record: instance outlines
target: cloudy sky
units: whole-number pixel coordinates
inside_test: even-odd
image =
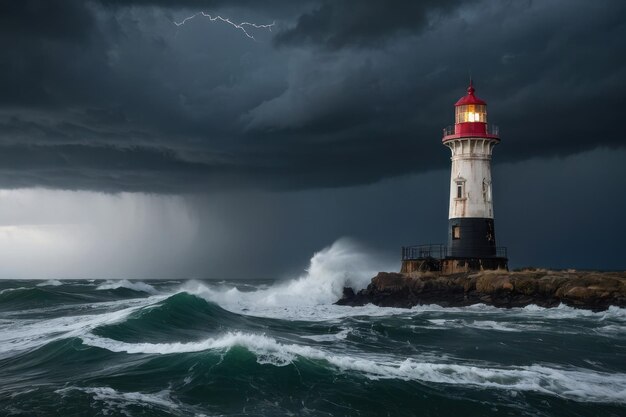
[[[511,267],[528,266],[625,269],[626,137],[622,129],[626,98],[626,2],[619,0],[475,0],[372,1],[366,0],[178,0],[25,0],[0,2],[0,222],[0,277],[259,278],[299,275],[314,252],[345,236],[386,265],[398,265],[401,245],[446,241],[449,151],[441,145],[442,128],[454,122],[454,102],[463,95],[471,73],[479,96],[489,103],[489,121],[499,125],[502,141],[494,153],[494,198],[498,244],[508,246]],[[272,28],[234,27],[244,21]],[[200,12],[229,19],[233,24],[203,16]]]

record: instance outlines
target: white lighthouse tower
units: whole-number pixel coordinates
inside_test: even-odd
[[[487,125],[487,103],[475,96],[475,90],[471,81],[466,94],[455,103],[455,124],[444,129],[442,143],[451,150],[451,167],[448,236],[447,245],[421,245],[402,248],[402,272],[433,270],[451,273],[487,269],[507,269],[508,264],[506,248],[496,247],[493,202],[491,167],[491,160],[493,149],[500,141],[498,127]]]
[[[487,269],[502,267],[506,268],[506,253],[499,253],[496,246],[495,235],[491,167],[492,150],[500,141],[498,127],[487,124],[487,103],[475,95],[475,90],[471,81],[467,93],[455,103],[455,126],[444,129],[443,144],[451,150],[451,168],[447,257],[465,261],[471,269],[478,269],[472,266]]]

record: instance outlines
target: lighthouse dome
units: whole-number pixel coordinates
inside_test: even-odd
[[[459,106],[471,104],[478,105],[486,105],[487,103],[475,95],[475,90],[470,80],[470,84],[467,90],[467,94],[458,100],[455,104],[455,106]]]

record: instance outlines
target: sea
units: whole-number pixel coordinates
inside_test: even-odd
[[[461,308],[446,308],[426,304],[409,309],[335,306],[344,285],[366,286],[370,270],[355,278],[345,266],[351,260],[332,249],[316,254],[306,272],[293,278],[254,280],[128,280],[122,279],[0,280],[0,416],[498,416],[626,416],[626,310],[614,307],[600,313],[564,306],[548,309],[536,306],[502,309],[480,304]]]

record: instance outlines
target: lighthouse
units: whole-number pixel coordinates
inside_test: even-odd
[[[500,141],[497,127],[487,125],[487,104],[475,95],[475,90],[471,81],[466,94],[455,103],[455,126],[444,129],[443,136],[443,144],[451,150],[451,169],[448,234],[448,256],[463,258],[480,258],[496,256],[495,232],[492,193],[491,160],[493,149]]]
[[[466,94],[455,103],[455,125],[443,129],[443,145],[449,148],[451,152],[450,192],[448,218],[448,235],[447,244],[411,246],[402,248],[402,272],[434,270],[450,273],[489,269],[507,269],[508,263],[506,248],[496,246],[491,167],[491,160],[494,147],[500,143],[498,127],[487,123],[487,103],[476,96],[474,87],[471,80]]]

